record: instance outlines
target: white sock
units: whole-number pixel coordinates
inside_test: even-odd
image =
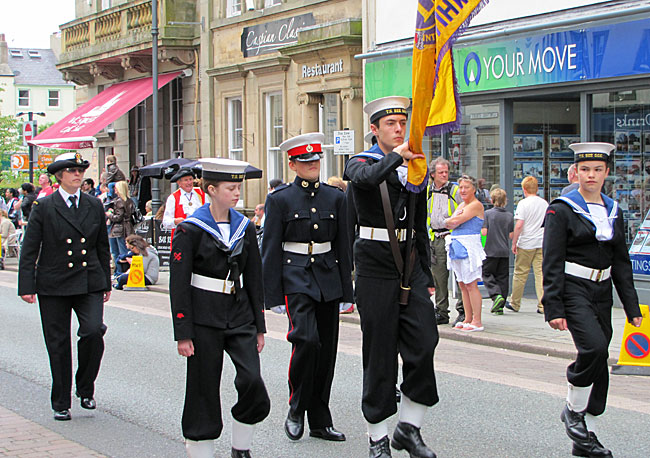
[[[245,424],[237,421],[233,418],[231,441],[232,448],[239,450],[250,450],[254,431],[254,425]]]
[[[214,441],[212,440],[192,441],[194,440],[185,439],[187,453],[189,458],[214,458]]]
[[[599,419],[599,417],[587,413],[585,416],[585,421],[587,428],[588,431],[592,432],[597,435],[598,431],[597,430]]]
[[[401,402],[399,416],[399,420],[402,422],[409,423],[417,428],[421,428],[427,409],[427,405],[419,404],[411,400],[402,393],[401,398]]]
[[[582,412],[586,410],[588,403],[591,391],[593,385],[589,385],[588,387],[578,387],[568,383],[567,403],[570,410],[577,412]]]
[[[376,442],[388,435],[388,430],[387,425],[385,420],[379,423],[375,423],[375,424],[367,422],[367,427],[369,436],[372,441]]]

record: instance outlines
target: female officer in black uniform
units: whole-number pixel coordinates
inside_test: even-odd
[[[170,270],[170,292],[174,331],[179,354],[188,358],[185,405],[182,420],[182,427],[188,453],[191,458],[213,458],[214,439],[220,436],[223,426],[221,415],[220,383],[224,351],[228,353],[236,369],[235,386],[238,393],[238,401],[232,408],[232,457],[249,457],[254,424],[266,418],[270,410],[270,401],[260,373],[259,353],[264,347],[265,322],[263,312],[263,293],[261,261],[257,243],[255,227],[248,218],[233,209],[240,196],[241,186],[248,163],[234,160],[213,158],[201,160],[203,171],[203,188],[211,200],[178,226],[173,241]]]
[[[573,456],[610,457],[612,453],[601,445],[596,436],[595,419],[605,411],[608,386],[608,348],[611,338],[612,278],[628,319],[635,326],[640,326],[642,320],[636,292],[634,288],[632,270],[625,240],[625,233],[622,214],[616,202],[601,193],[602,186],[609,172],[607,161],[615,146],[607,143],[578,143],[570,146],[574,152],[580,188],[553,201],[547,209],[543,250],[543,273],[544,293],[542,299],[546,320],[553,329],[571,331],[578,354],[576,360],[567,368],[568,388],[567,403],[561,415],[568,435],[573,441]]]

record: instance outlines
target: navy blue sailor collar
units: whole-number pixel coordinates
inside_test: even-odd
[[[590,222],[595,229],[596,225],[592,218],[587,204],[583,197],[579,192],[577,188],[563,196],[558,197],[557,200],[560,200],[568,204],[572,208],[574,212],[582,216]],[[601,192],[601,197],[605,205],[609,220],[616,219],[618,211],[618,203]]]
[[[194,225],[202,229],[207,232],[224,245],[229,251],[244,237],[246,229],[250,220],[243,215],[232,208],[229,209],[230,225],[230,238],[226,240],[217,223],[214,219],[210,211],[210,203],[206,203],[195,211],[190,217],[183,221]]]
[[[367,157],[372,158],[376,160],[380,160],[384,158],[385,156],[384,152],[383,152],[379,146],[379,144],[374,144],[370,149],[360,153],[352,157]]]

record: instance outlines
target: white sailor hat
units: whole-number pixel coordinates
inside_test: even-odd
[[[80,153],[76,152],[70,152],[68,153],[64,153],[57,156],[52,163],[48,165],[47,169],[48,173],[53,174],[57,172],[66,168],[78,168],[87,169],[90,165],[88,161],[83,159]]]
[[[288,153],[289,159],[294,159],[301,162],[306,162],[318,160],[322,157],[322,144],[325,140],[325,134],[317,132],[299,135],[285,141],[280,144],[280,149]]]
[[[224,158],[206,158],[198,160],[202,170],[202,178],[208,180],[220,181],[239,182],[243,181],[246,177],[247,168],[251,166],[248,162]]]
[[[365,134],[364,139],[365,143],[369,144],[373,144],[373,140],[375,137],[374,133],[371,131],[369,131]]]
[[[575,162],[586,161],[591,161],[595,160],[608,162],[610,154],[615,148],[614,144],[597,142],[585,142],[581,143],[575,143],[568,146],[574,153],[574,158]]]
[[[366,104],[363,111],[368,114],[370,118],[370,123],[373,124],[382,117],[397,114],[408,116],[407,108],[410,106],[410,99],[406,97],[396,96],[389,96],[387,97],[380,98]]]

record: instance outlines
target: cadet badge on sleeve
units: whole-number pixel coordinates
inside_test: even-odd
[[[182,253],[179,251],[173,251],[172,256],[172,262],[175,262],[180,263],[182,260]]]

